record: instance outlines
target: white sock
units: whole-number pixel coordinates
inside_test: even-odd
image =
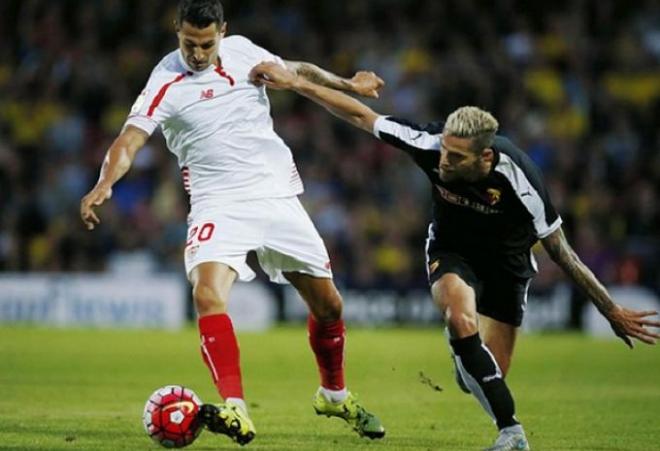
[[[346,388],[339,390],[331,390],[324,387],[320,387],[319,390],[323,395],[326,399],[333,403],[339,403],[344,401],[348,397],[348,392]]]
[[[239,407],[246,413],[247,413],[247,408],[246,404],[244,400],[240,398],[236,398],[230,397],[225,400],[226,403],[230,403]]]

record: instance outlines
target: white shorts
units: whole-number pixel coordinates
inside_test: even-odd
[[[198,265],[205,262],[219,262],[227,265],[237,272],[239,281],[248,281],[254,278],[255,274],[246,262],[247,253],[252,250],[256,251],[260,266],[274,283],[289,283],[283,276],[282,272],[299,272],[322,278],[332,278],[328,253],[322,240],[311,220],[296,196],[285,198],[275,198],[225,202],[220,205],[194,209],[188,219],[188,236],[184,253],[185,267],[187,276]]]

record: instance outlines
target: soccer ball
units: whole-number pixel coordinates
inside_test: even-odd
[[[150,396],[145,405],[143,416],[143,422],[146,432],[154,441],[167,448],[180,448],[191,444],[201,432],[203,424],[198,418],[198,413],[202,403],[198,396],[190,389],[177,385],[168,385],[157,390]]]

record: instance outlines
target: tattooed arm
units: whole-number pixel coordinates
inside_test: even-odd
[[[616,335],[622,339],[629,347],[633,347],[631,336],[647,344],[655,344],[655,339],[660,339],[660,335],[651,331],[645,326],[660,327],[660,322],[648,319],[647,317],[657,315],[656,311],[638,311],[627,309],[614,303],[606,289],[599,281],[591,271],[580,259],[568,243],[561,227],[541,240],[544,247],[553,261],[559,265],[565,273],[585,294],[609,322]]]
[[[256,84],[263,84],[271,88],[293,90],[321,105],[336,116],[366,131],[373,133],[374,125],[380,115],[358,100],[339,91],[312,83],[277,64],[272,62],[264,62],[254,67],[251,71],[249,77]]]
[[[334,89],[356,93],[362,96],[377,98],[379,89],[383,86],[383,81],[372,72],[358,71],[352,78],[348,79],[340,77],[313,64],[307,62],[285,61],[287,69],[298,76],[304,78],[312,83]]]

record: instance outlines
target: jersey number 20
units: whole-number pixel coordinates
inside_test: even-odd
[[[204,242],[210,240],[212,236],[215,229],[215,224],[211,223],[206,223],[200,226],[195,226],[191,228],[189,233],[187,242],[186,243],[186,247],[191,245],[196,237],[199,242]]]

